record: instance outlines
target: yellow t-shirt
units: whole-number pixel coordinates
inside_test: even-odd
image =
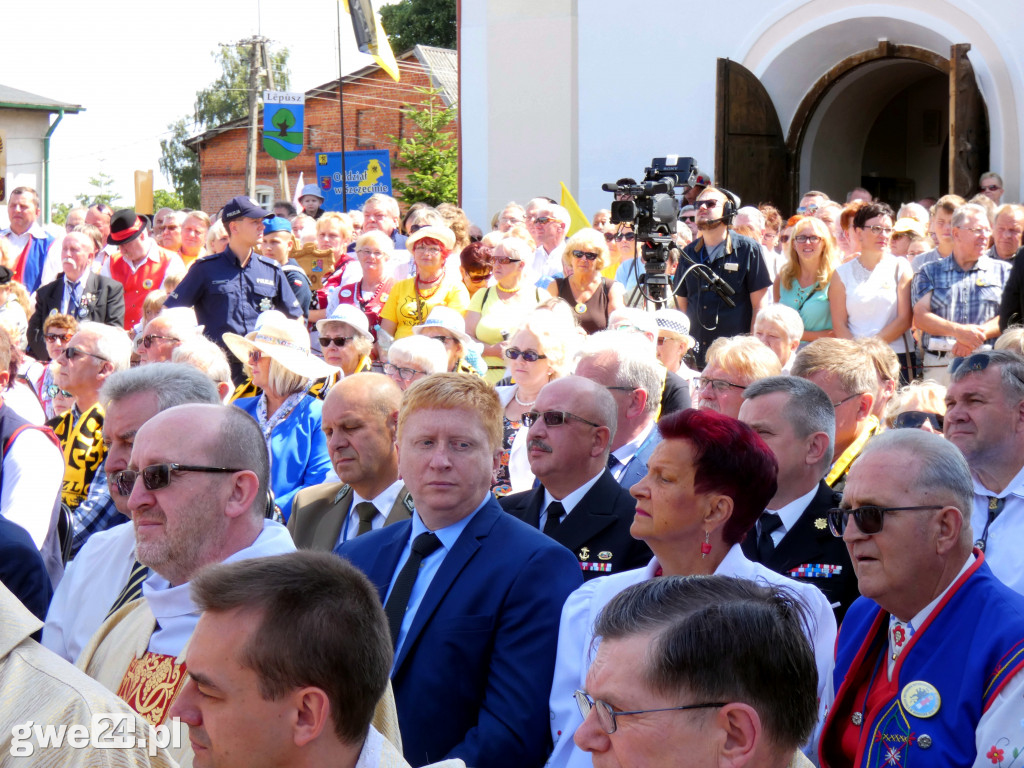
[[[395,340],[411,335],[413,326],[422,324],[430,314],[432,308],[443,304],[456,310],[463,315],[469,306],[470,298],[467,290],[456,271],[455,276],[446,274],[437,290],[427,298],[418,298],[415,287],[415,277],[410,277],[395,284],[380,314],[380,318],[390,320],[396,324]]]

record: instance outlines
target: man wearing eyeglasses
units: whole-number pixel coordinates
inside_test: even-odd
[[[695,354],[698,368],[703,370],[706,353],[712,342],[721,337],[752,333],[754,319],[766,297],[772,281],[760,243],[730,230],[731,217],[735,212],[735,205],[722,190],[708,186],[696,201],[698,238],[683,249],[684,256],[710,270],[732,290],[732,308],[693,270],[688,269],[684,258],[676,271],[674,286],[677,308],[690,316],[691,332],[698,344]],[[726,215],[726,203],[733,212]]]
[[[1004,192],[1003,180],[999,174],[990,171],[982,175],[979,180],[979,192],[990,198],[998,207],[1000,205]]]
[[[528,459],[532,471],[541,484],[537,488],[503,497],[500,502],[505,511],[539,529],[574,553],[579,561],[584,580],[641,567],[650,561],[652,555],[648,546],[629,535],[636,504],[629,491],[618,483],[609,468],[610,445],[616,434],[618,407],[610,389],[582,376],[569,376],[549,383],[541,389],[533,409],[523,414],[524,425],[528,425]]]
[[[562,257],[567,240],[566,235],[570,222],[568,211],[562,206],[548,202],[534,206],[534,200],[527,207],[527,226],[537,245],[536,251],[530,269],[531,279],[537,281],[538,287],[545,287],[550,279],[563,273]]]
[[[137,561],[151,570],[142,585],[143,599],[126,604],[107,620],[78,659],[78,666],[156,724],[167,723],[170,708],[187,680],[186,667],[179,660],[200,616],[189,592],[189,581],[205,565],[287,553],[296,549],[283,525],[265,518],[270,460],[258,424],[245,413],[233,407],[208,404],[190,404],[173,407],[150,418],[136,433],[128,467],[113,478],[121,494],[127,493],[135,536]],[[170,750],[177,761],[192,754],[186,738],[183,748]],[[152,699],[152,690],[164,691],[158,702]]]
[[[202,327],[197,324],[194,310],[184,307],[167,308],[145,326],[141,337],[137,337],[137,350],[143,364],[147,364],[170,361],[174,350],[184,342],[188,341],[202,334]]]
[[[924,378],[946,385],[949,381],[948,364],[956,357],[967,356],[983,347],[989,348],[989,340],[999,335],[999,316],[1002,296],[1010,271],[1010,264],[986,256],[992,229],[985,209],[977,204],[966,204],[957,209],[953,216],[953,251],[951,257],[927,264],[915,275],[912,285],[912,298],[915,326],[923,332],[923,356]]]
[[[771,768],[811,765],[797,750],[807,740],[815,724],[816,700],[815,660],[803,632],[800,614],[783,588],[722,576],[691,578],[672,576],[645,581],[620,593],[599,613],[594,631],[601,642],[586,678],[586,689],[574,693],[584,721],[575,732],[575,744],[590,755],[598,768],[677,768],[717,768],[721,766]]]
[[[552,680],[560,612],[567,596],[583,582],[578,559],[564,547],[504,512],[490,491],[501,448],[503,407],[493,386],[476,376],[441,372],[413,384],[404,395],[398,418],[398,468],[416,503],[413,518],[349,540],[337,550],[370,577],[383,601],[396,654],[391,676],[406,760],[415,768],[440,759],[461,758],[468,765],[495,768],[540,768],[550,751],[548,696]]]
[[[840,627],[831,684],[827,686],[820,749],[821,767],[898,765],[973,766],[1004,764],[1015,745],[1024,744],[1020,704],[1024,691],[1024,598],[996,579],[979,549],[972,549],[975,535],[968,516],[975,496],[968,464],[953,444],[934,434],[905,428],[884,433],[871,442],[851,471],[840,509],[830,512],[830,526],[847,544],[863,597],[854,602]]]

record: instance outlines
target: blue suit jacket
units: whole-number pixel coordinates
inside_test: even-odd
[[[648,436],[640,446],[635,454],[626,465],[619,477],[618,482],[627,491],[637,482],[647,474],[647,466],[654,449],[663,440],[656,424]]]
[[[551,686],[560,613],[567,596],[582,584],[581,570],[572,553],[537,530],[505,513],[492,496],[473,518],[439,568],[419,606],[394,667],[392,680],[406,760],[415,767],[449,758],[461,758],[467,765],[491,768],[528,768],[542,765],[550,750],[548,698]],[[412,521],[403,521],[341,544],[337,552],[365,572],[384,599],[410,531]]]

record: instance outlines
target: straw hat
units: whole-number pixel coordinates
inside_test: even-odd
[[[225,333],[222,337],[225,344],[236,357],[244,363],[248,361],[250,351],[257,350],[276,361],[289,371],[304,378],[315,379],[335,374],[337,369],[311,354],[309,336],[303,324],[287,317],[278,310],[270,310],[260,314],[256,323],[256,329],[244,337],[233,333]]]
[[[428,238],[435,240],[442,244],[446,250],[450,252],[455,246],[455,236],[453,231],[446,226],[432,225],[428,225],[418,230],[407,238],[406,245],[406,249],[412,251],[415,244],[421,240]]]

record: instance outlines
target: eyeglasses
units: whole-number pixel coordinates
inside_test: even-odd
[[[864,393],[855,393],[844,398],[837,402],[832,403],[833,407],[837,408],[846,403],[858,397]]]
[[[935,413],[920,411],[904,411],[896,416],[894,423],[894,428],[919,428],[927,421],[937,431],[941,432],[943,428],[943,415]]]
[[[142,338],[141,344],[145,349],[150,349],[155,339],[156,340],[165,340],[177,342],[180,342],[180,339],[153,334],[149,334]]]
[[[619,391],[629,393],[633,393],[636,389],[635,387],[623,386],[606,386],[605,388],[610,391]]]
[[[512,360],[517,360],[520,356],[527,362],[531,363],[541,359],[546,359],[547,356],[531,350],[521,350],[516,347],[511,347],[505,350],[505,357]]]
[[[643,710],[621,711],[614,710],[609,704],[601,700],[594,700],[585,691],[575,690],[574,696],[580,712],[585,720],[593,708],[596,710],[598,723],[607,734],[614,734],[617,729],[617,717],[649,713],[723,707],[726,703],[705,703]]]
[[[446,347],[452,346],[459,342],[457,339],[451,336],[443,335],[433,335],[428,337],[435,339],[439,341]]]
[[[531,220],[533,224],[540,225],[545,225],[550,222],[559,221],[552,217],[536,217]]]
[[[501,265],[506,266],[510,264],[517,263],[521,263],[523,259],[518,259],[507,257],[495,257],[495,263]]]
[[[636,237],[635,232],[620,232],[615,235],[615,241],[625,241],[630,242],[635,241]]]
[[[74,359],[83,355],[89,356],[103,361],[108,362],[107,358],[91,353],[85,351],[78,347],[70,346],[63,349],[61,353],[69,362],[73,361]]]
[[[616,237],[615,233],[605,232],[604,235],[605,240],[609,243],[614,242]]]
[[[154,491],[167,487],[170,483],[173,472],[231,473],[245,471],[241,469],[180,464],[176,463],[162,463],[148,466],[140,470],[134,470],[128,469],[113,473],[112,477],[119,493],[123,496],[127,496],[131,494],[137,480],[141,476],[144,486],[147,490]]]
[[[703,199],[705,200],[700,200],[695,203],[696,208],[701,209],[714,209],[718,205],[719,201],[715,199]]]
[[[259,362],[262,358],[263,354],[260,350],[256,349],[251,349],[248,354],[248,361],[251,366]]]
[[[390,376],[397,376],[403,381],[409,381],[419,375],[425,376],[429,373],[420,370],[404,367],[400,367],[386,362],[383,367],[385,373]]]
[[[562,411],[551,411],[539,412],[533,410],[522,413],[521,418],[522,423],[530,428],[538,419],[543,419],[544,424],[549,427],[555,427],[563,425],[568,420],[575,420],[584,423],[593,427],[599,427],[600,425],[571,413]]]
[[[409,225],[408,230],[409,234],[413,234],[421,229],[422,229],[430,225],[426,224],[417,224],[415,225]],[[375,220],[379,217],[371,217],[371,219]]]
[[[981,191],[997,191],[1003,189],[997,185],[986,185],[980,187]]]
[[[355,337],[343,337],[345,336],[332,337],[320,335],[319,338],[321,346],[322,347],[333,345],[341,348],[345,347],[348,342],[354,340]]]
[[[73,334],[67,333],[68,334],[44,333],[44,339],[48,342],[58,342],[66,344],[73,338]]]
[[[986,227],[966,228],[968,227],[957,227],[962,231],[970,233],[977,237],[991,237],[991,229]]]
[[[479,283],[484,282],[490,279],[493,273],[489,271],[485,273],[480,274],[476,274],[468,273],[467,278],[470,282]]]
[[[592,262],[597,260],[600,255],[599,253],[583,251],[579,250],[573,250],[572,253],[573,257],[579,259],[585,259]]]
[[[880,225],[871,225],[871,226],[860,228],[869,232],[876,235],[883,234],[887,236],[891,236],[893,232],[893,227],[884,227]]]
[[[47,396],[52,399],[59,395],[65,397],[74,397],[71,393],[64,390],[55,384],[50,384],[45,391]]]
[[[798,235],[792,238],[796,243],[805,244],[805,243],[816,244],[822,240],[821,236],[813,235]]]
[[[416,243],[413,248],[417,252],[426,254],[432,256],[436,256],[442,254],[442,249],[438,246],[425,244],[421,241]]]
[[[798,207],[797,214],[802,215],[812,214],[818,210],[818,206],[815,204],[808,204],[810,205]]]
[[[830,529],[834,536],[839,537],[843,536],[848,524],[848,518],[852,516],[860,532],[865,535],[873,535],[879,533],[882,529],[885,514],[900,511],[921,511],[942,509],[943,505],[927,505],[923,506],[891,507],[867,506],[851,509],[836,508],[829,510],[827,514]]]
[[[372,250],[365,248],[356,250],[357,256],[361,256],[365,258],[370,257],[378,259],[384,258],[386,255],[385,253],[379,250]]]
[[[746,385],[738,385],[724,380],[700,377],[696,381],[696,385],[698,390],[704,389],[705,387],[709,387],[717,393],[723,393],[730,388],[736,388],[742,390],[746,389]]]

